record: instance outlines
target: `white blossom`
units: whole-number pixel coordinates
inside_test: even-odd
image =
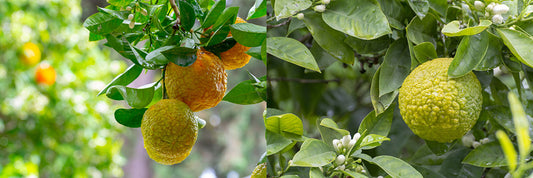
[[[128,16],[128,20],[132,21],[131,20],[135,17],[134,16],[133,14],[129,14]]]
[[[296,15],[297,19],[302,20],[304,19],[304,14],[303,13],[299,13]]]
[[[492,19],[493,23],[496,24],[502,24],[503,22],[503,17],[499,14],[497,14],[493,16]]]
[[[474,4],[474,5],[476,9],[481,11],[485,6],[483,2],[479,1],[475,1]]]
[[[337,156],[336,160],[334,161],[338,164],[336,165],[343,165],[346,159],[344,155],[340,154],[342,155]]]
[[[342,143],[344,146],[348,146],[351,140],[351,136],[349,135],[345,135],[342,139]]]
[[[503,4],[498,4],[497,6],[496,4],[492,10],[494,12],[492,13],[497,15],[500,14],[504,14],[508,12],[509,11],[509,7],[507,5]]]
[[[324,5],[318,5],[314,7],[314,11],[319,12],[324,12],[326,8],[326,6]]]
[[[325,4],[329,4],[330,2],[330,0],[322,0],[322,3]]]
[[[481,143],[476,141],[474,141],[472,145],[475,149],[476,148],[481,145]]]

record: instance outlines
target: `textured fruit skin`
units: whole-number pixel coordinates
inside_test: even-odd
[[[449,142],[461,137],[473,127],[479,117],[482,106],[482,91],[480,83],[474,74],[471,71],[464,76],[457,78],[448,78],[447,72],[449,66],[453,59],[449,58],[437,58],[422,64],[413,70],[409,76],[404,81],[399,91],[399,109],[404,121],[415,134],[426,140],[435,141],[444,143]]]
[[[172,99],[162,99],[147,110],[143,116],[143,119],[141,123],[141,130],[143,138],[144,146],[150,158],[161,164],[170,165],[180,163],[190,154],[191,150],[197,139],[198,127],[197,119],[195,119],[194,114],[186,104],[178,100]]]
[[[55,83],[56,77],[56,72],[54,68],[48,64],[46,63],[41,63],[37,68],[35,74],[35,79],[38,84],[49,85],[51,85]]]
[[[202,110],[211,108],[217,105],[222,99],[226,91],[227,79],[227,75],[220,59],[212,53],[202,49],[197,51],[197,59],[193,64],[187,67],[182,67],[170,62],[166,67],[165,76],[165,83],[168,96],[172,99],[177,99],[185,103],[195,112]]]
[[[224,52],[220,53],[220,57],[223,63],[226,70],[231,70],[243,67],[244,66],[248,63],[251,58],[251,56],[245,53],[245,52],[249,50],[251,48],[242,45],[238,43],[236,43],[233,47],[228,50]],[[235,24],[240,23],[246,23],[246,21],[239,17],[237,17],[235,23]],[[230,37],[232,36],[231,33],[227,36]]]
[[[251,175],[251,178],[265,178],[267,177],[266,164],[267,163],[263,163],[258,165],[257,165],[253,171]]]
[[[41,57],[41,53],[39,48],[36,44],[29,42],[23,45],[22,50],[20,57],[20,60],[25,64],[29,66],[32,66],[40,62]]]

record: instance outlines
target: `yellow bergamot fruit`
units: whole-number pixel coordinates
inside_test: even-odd
[[[447,72],[449,66],[453,59],[451,58],[438,58],[424,63],[413,70],[404,81],[399,91],[399,109],[404,121],[414,133],[425,140],[441,142],[450,142],[461,137],[473,127],[479,117],[482,105],[482,92],[480,83],[474,74],[470,72],[461,77],[455,78],[449,78]]]
[[[267,163],[263,163],[258,165],[257,165],[253,171],[251,175],[251,178],[265,178],[267,177],[266,164]]]
[[[20,55],[20,60],[24,63],[29,66],[32,66],[40,62],[41,57],[41,53],[39,48],[36,44],[29,42],[23,45]]]
[[[165,74],[165,81],[166,91],[170,99],[177,99],[187,104],[194,112],[214,107],[221,101],[226,91],[227,79],[227,75],[220,59],[214,54],[203,49],[197,50],[197,60],[191,65],[184,68],[173,63],[167,63]]]
[[[176,164],[181,162],[190,154],[191,150],[197,139],[198,127],[198,123],[193,113],[187,105],[179,100],[171,99],[162,99],[148,109],[143,116],[141,124],[141,129],[145,148],[150,158],[161,164],[168,165]]]
[[[248,63],[251,58],[251,56],[245,53],[245,52],[249,50],[251,48],[242,45],[238,43],[236,43],[233,47],[228,50],[224,52],[220,53],[220,57],[223,63],[226,70],[231,70],[243,67],[244,66]],[[241,23],[247,23],[246,21],[239,17],[238,16],[234,24]],[[233,35],[229,34],[228,37],[232,36]]]

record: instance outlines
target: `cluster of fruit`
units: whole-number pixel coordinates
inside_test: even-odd
[[[150,158],[162,164],[170,165],[179,163],[187,157],[196,141],[198,130],[198,122],[193,113],[199,111],[211,108],[217,105],[223,98],[226,90],[227,78],[226,70],[231,70],[240,68],[247,64],[251,58],[246,52],[250,48],[237,43],[232,48],[222,53],[218,56],[202,48],[196,51],[196,61],[191,65],[186,67],[182,67],[173,63],[168,63],[165,69],[164,80],[164,85],[169,99],[163,99],[150,107],[145,113],[142,120],[141,127],[145,147]],[[246,23],[243,19],[237,18],[236,23]]]
[[[40,62],[41,58],[41,52],[39,48],[36,44],[30,42],[26,42],[23,46],[20,52],[20,59],[25,65],[29,66],[33,66]],[[47,63],[45,62],[41,62],[37,67],[35,71],[35,80],[38,84],[47,85],[51,85],[55,83],[56,77],[56,73],[54,68]]]

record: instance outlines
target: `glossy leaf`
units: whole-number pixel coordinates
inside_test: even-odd
[[[234,24],[230,26],[232,36],[238,43],[243,45],[245,46],[252,47],[261,46],[263,42],[266,38],[266,27],[253,24],[249,23],[237,23],[239,24]]]
[[[390,141],[390,139],[384,136],[373,134],[369,134],[367,135],[366,135],[358,146],[358,148],[363,149],[371,149],[381,145],[382,142],[385,141]]]
[[[336,157],[336,153],[334,152],[333,148],[327,145],[323,142],[319,140],[313,139],[306,139],[299,150],[293,157],[291,166],[312,167],[318,167],[326,165],[334,161]]]
[[[275,133],[283,135],[287,133],[298,135],[303,135],[303,124],[300,118],[297,116],[293,114],[285,114],[281,115],[273,116],[267,118],[264,120],[265,126],[266,129],[271,131]]]
[[[266,154],[269,155],[275,154],[281,151],[288,146],[291,145],[292,141],[291,140],[286,138],[279,134],[271,131],[270,130],[266,130],[265,132],[265,136],[267,144],[266,150]]]
[[[399,178],[422,178],[422,175],[415,169],[412,166],[400,159],[395,157],[386,155],[381,155],[383,156],[378,156],[373,158],[373,163],[374,163],[380,167],[392,177]]]
[[[83,26],[88,29],[91,33],[102,35],[108,34],[112,32],[118,27],[122,24],[123,20],[116,18],[111,15],[104,13],[100,12],[94,14],[90,16],[84,21]]]
[[[309,178],[325,178],[325,177],[320,169],[316,167],[314,167],[310,169],[309,174]]]
[[[328,7],[322,16],[324,22],[334,29],[357,38],[368,40],[375,39],[384,35],[392,33],[385,15],[381,10],[377,1],[375,0],[333,0],[328,6]]]
[[[408,5],[403,5],[400,1],[394,0],[378,0],[378,1],[383,13],[386,15],[390,26],[398,30],[405,30],[405,24],[406,19],[411,19],[414,15],[414,14]]]
[[[416,14],[420,19],[423,19],[425,17],[428,12],[429,8],[429,4],[428,0],[407,0],[408,3],[411,8]]]
[[[327,144],[331,146],[333,146],[332,141],[335,139],[339,139],[346,135],[348,135],[351,133],[346,130],[342,129],[340,129],[334,121],[328,118],[326,118],[321,121],[319,126],[318,127],[319,130],[322,137],[322,140]]]
[[[442,30],[442,33],[446,35],[451,37],[456,36],[466,36],[478,34],[482,32],[489,27],[492,23],[491,21],[487,20],[481,20],[480,24],[478,26],[463,28],[460,27],[460,21],[455,20],[449,23],[444,26]]]
[[[119,75],[110,82],[105,88],[100,91],[97,95],[98,96],[102,94],[107,92],[110,87],[116,85],[121,85],[125,86],[129,84],[135,80],[140,74],[142,72],[143,68],[137,65],[133,64],[127,69],[126,70],[126,71]]]
[[[164,56],[171,62],[177,65],[184,67],[190,66],[191,65],[196,61],[197,57],[196,55],[197,49],[186,47],[170,46],[166,46],[168,47],[162,47],[162,48],[159,52]],[[158,50],[153,50],[156,51]]]
[[[292,16],[300,11],[304,10],[312,6],[312,1],[310,0],[276,0],[274,6],[274,11],[276,19],[278,20]]]
[[[216,2],[208,13],[201,25],[201,28],[205,29],[205,28],[209,27],[215,23],[219,17],[221,13],[225,10],[226,5],[225,1],[216,1]]]
[[[470,149],[462,147],[460,148],[455,150],[445,157],[445,158],[440,167],[439,173],[440,173],[446,177],[459,177],[463,178],[476,177],[481,177],[483,170],[483,168],[467,164],[463,164],[462,161],[470,151]]]
[[[396,106],[395,105],[391,107],[390,107],[384,112],[376,116],[375,111],[372,111],[364,118],[359,127],[358,132],[359,133],[367,132],[369,134],[375,134],[379,135],[386,136],[388,135],[391,128],[393,116],[394,111]]]
[[[328,26],[322,19],[321,14],[313,13],[306,13],[304,20],[306,26],[309,30],[315,41],[326,51],[331,55],[340,61],[352,65],[355,59],[353,50],[346,44],[343,42],[346,38],[345,34],[342,33]]]
[[[398,94],[398,90],[388,93],[382,96],[379,96],[379,78],[381,71],[381,66],[375,73],[372,79],[372,81],[370,91],[370,95],[372,104],[376,114],[380,114],[384,112],[392,103],[395,99]]]
[[[410,71],[410,60],[411,60],[407,43],[407,40],[403,39],[402,40],[398,40],[392,43],[387,51],[382,64],[380,67],[381,69],[379,76],[379,97],[392,92],[399,89],[403,82],[405,78],[409,75]]]
[[[531,46],[533,46],[533,37],[530,36],[526,34],[515,30],[509,29],[502,29],[498,28],[497,30],[499,34],[503,40],[505,45],[509,48],[516,58],[517,58],[523,63],[529,66],[529,67],[533,67],[533,50],[531,50]]]
[[[413,18],[406,28],[407,36],[409,40],[417,45],[424,42],[431,42],[435,47],[436,43],[436,39],[435,36],[438,35],[438,31],[436,30],[438,25],[436,19],[431,15],[427,16],[425,16],[422,20],[419,18]]]
[[[109,98],[116,100],[123,100],[125,99],[127,101],[128,105],[134,108],[143,108],[147,106],[152,100],[154,93],[154,87],[140,88],[139,89],[126,87],[124,86],[116,85],[109,88],[106,94]]]
[[[143,108],[139,109],[119,109],[115,110],[114,115],[115,118],[117,122],[127,127],[136,128],[140,127],[141,125],[142,119],[144,114],[147,109],[148,108]]]
[[[425,140],[427,146],[434,154],[438,155],[442,155],[451,150],[456,143],[457,143],[456,141],[451,143],[442,143],[434,141],[431,141]]]
[[[418,62],[423,63],[430,60],[434,59],[438,57],[437,54],[435,47],[432,43],[427,42],[423,42],[418,45],[414,46],[414,52],[416,59],[417,57]]]
[[[254,19],[262,17],[266,15],[266,4],[267,0],[255,0],[255,4],[251,7],[248,13],[247,20]]]
[[[116,6],[121,7],[126,6],[133,2],[135,0],[107,0],[108,3],[114,6]]]
[[[195,11],[192,5],[188,2],[187,1],[179,0],[178,2],[180,14],[180,27],[185,31],[190,31],[191,29],[194,25],[196,16]]]
[[[299,66],[315,71],[320,72],[320,70],[314,58],[308,48],[297,40],[291,38],[279,37],[271,37],[267,39],[266,45],[268,53],[276,57]]]
[[[253,84],[257,82],[250,80],[245,80],[238,84],[233,88],[224,96],[223,100],[226,101],[237,104],[247,105],[250,104],[254,104],[262,102],[263,100],[256,90]]]
[[[484,144],[478,147],[473,150],[466,156],[462,162],[468,164],[469,164],[480,167],[500,167],[507,166],[507,165],[504,154],[503,153],[500,146],[497,142],[489,142],[491,143]]]
[[[488,32],[483,32],[478,34],[469,36],[464,36],[460,43],[458,47],[457,52],[452,62],[449,67],[448,72],[448,76],[455,78],[463,76],[472,71],[483,59],[487,52],[489,45],[489,39]]]
[[[499,37],[498,37],[491,33],[488,33],[488,48],[486,53],[482,60],[474,69],[475,70],[483,71],[493,69],[497,67],[501,64],[502,58],[502,50],[503,44]]]
[[[393,39],[392,39],[387,36],[383,36],[373,40],[364,40],[350,36],[346,38],[344,42],[354,49],[358,54],[377,54],[388,48],[389,46],[393,41]]]

